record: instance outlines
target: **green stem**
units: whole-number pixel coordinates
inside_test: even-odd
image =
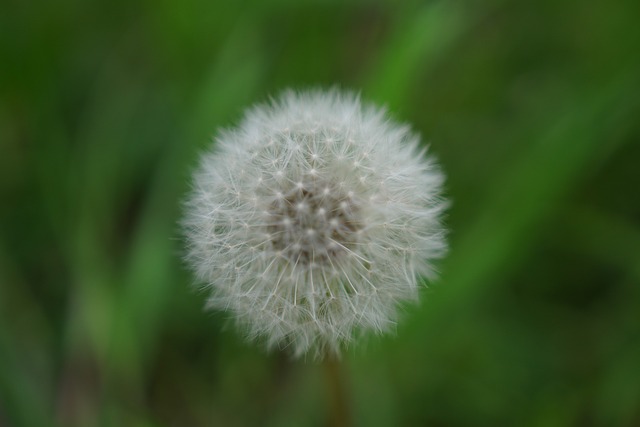
[[[345,381],[342,371],[340,362],[336,356],[332,354],[328,354],[324,362],[325,372],[328,383],[328,398],[330,405],[330,411],[329,426],[336,427],[347,427],[351,425],[351,417]]]

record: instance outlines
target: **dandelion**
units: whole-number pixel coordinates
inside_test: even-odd
[[[276,101],[249,109],[237,129],[222,131],[218,136],[216,146],[203,156],[194,176],[194,188],[187,200],[184,226],[188,244],[187,259],[205,289],[210,290],[207,307],[229,311],[250,339],[262,341],[269,348],[288,347],[296,357],[311,352],[318,356],[336,354],[358,334],[369,331],[379,333],[389,330],[396,322],[400,304],[417,298],[421,276],[431,279],[434,275],[433,261],[442,256],[446,249],[445,234],[439,218],[446,205],[440,194],[444,176],[433,160],[420,146],[419,138],[407,126],[393,122],[382,109],[362,103],[356,95],[333,90],[328,92],[314,91],[302,93],[286,92]]]

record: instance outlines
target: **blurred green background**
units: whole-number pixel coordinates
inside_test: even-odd
[[[640,426],[640,9],[636,0],[600,1],[391,1],[283,0],[222,2],[203,0],[8,2],[0,13],[0,426],[320,426],[328,423],[330,403],[322,366],[310,361],[292,361],[244,342],[222,313],[203,312],[203,296],[191,290],[192,278],[181,262],[182,243],[177,222],[192,169],[218,127],[234,125],[246,107],[288,87],[339,86],[360,91],[364,99],[387,105],[396,119],[412,123],[440,160],[448,175],[450,254],[440,265],[441,279],[424,290],[420,305],[407,307],[395,335],[367,338],[345,354],[343,367],[352,421],[359,426]]]

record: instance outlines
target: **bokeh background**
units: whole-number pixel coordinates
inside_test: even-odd
[[[192,169],[218,127],[236,124],[244,108],[286,88],[338,86],[359,91],[364,99],[387,105],[395,118],[414,124],[448,173],[450,255],[440,264],[441,278],[423,291],[420,304],[406,307],[395,334],[367,338],[345,353],[342,368],[351,420],[357,426],[640,426],[640,9],[636,0],[597,1],[542,0],[528,3],[514,0],[355,1],[61,0],[55,2],[3,1],[0,22],[0,426],[321,426],[330,422],[331,401],[323,367],[311,360],[293,361],[245,343],[223,314],[202,311],[204,296],[191,289],[192,278],[181,262],[182,241],[177,223]]]

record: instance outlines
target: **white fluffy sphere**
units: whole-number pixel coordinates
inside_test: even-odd
[[[444,176],[433,160],[421,150],[419,138],[406,126],[393,122],[382,109],[361,103],[356,95],[334,91],[287,92],[269,105],[259,105],[248,111],[238,128],[221,132],[213,149],[204,155],[194,177],[194,188],[188,199],[183,223],[188,243],[187,260],[210,293],[208,307],[229,311],[251,338],[264,341],[268,347],[289,347],[297,357],[311,351],[321,358],[326,352],[339,353],[341,344],[349,342],[357,332],[388,330],[395,323],[399,303],[417,298],[419,276],[433,276],[432,262],[446,251],[445,233],[439,220],[446,205],[440,195]]]

